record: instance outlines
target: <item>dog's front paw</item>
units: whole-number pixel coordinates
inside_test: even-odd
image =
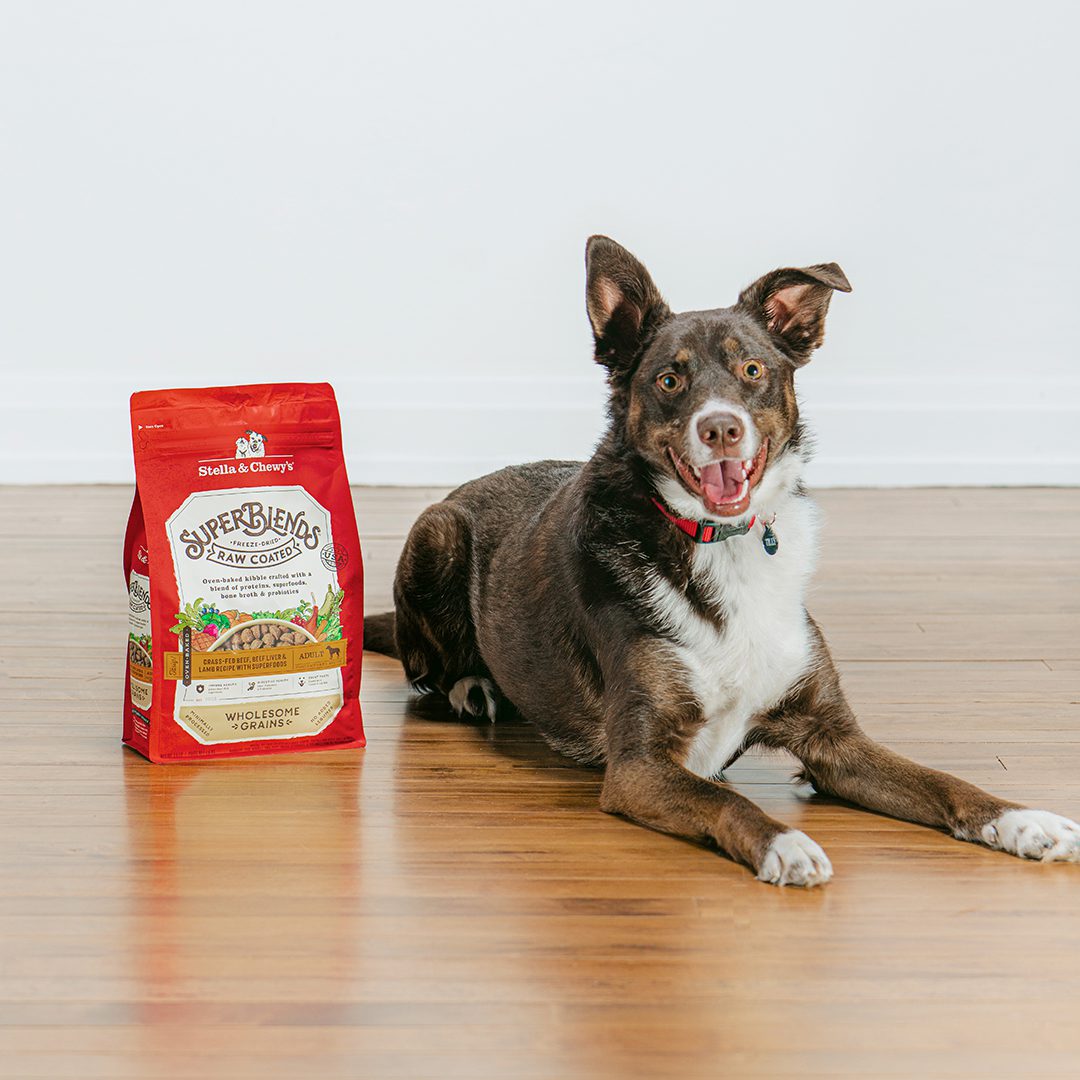
[[[1024,809],[1008,810],[981,830],[981,839],[989,846],[1021,857],[1048,862],[1055,861],[1080,862],[1080,825],[1067,818],[1047,811]]]
[[[782,886],[789,885],[812,887],[829,881],[832,875],[832,867],[827,855],[817,843],[801,831],[790,830],[777,835],[768,846],[757,872],[758,880]]]

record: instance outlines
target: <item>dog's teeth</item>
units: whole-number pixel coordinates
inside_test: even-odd
[[[749,489],[749,485],[748,480],[744,479],[743,482],[738,499],[741,501],[747,494]]]
[[[742,467],[745,473],[750,472],[753,466],[753,462],[752,459],[747,459],[742,462]]]

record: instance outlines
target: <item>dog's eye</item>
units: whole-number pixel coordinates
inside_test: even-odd
[[[743,363],[741,367],[741,373],[744,378],[750,381],[758,381],[764,375],[764,366],[760,361],[754,360],[748,360]]]
[[[684,385],[684,379],[679,375],[674,372],[667,371],[662,373],[657,377],[656,382],[657,387],[666,393],[674,393],[682,389]]]

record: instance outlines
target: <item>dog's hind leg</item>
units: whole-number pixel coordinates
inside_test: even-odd
[[[448,695],[450,705],[459,716],[466,712],[477,717],[484,715],[492,722],[496,721],[498,712],[499,692],[495,684],[489,677],[466,676],[456,681]]]
[[[396,648],[409,679],[419,690],[439,692],[447,696],[455,712],[495,718],[499,693],[479,654],[470,610],[471,534],[467,514],[452,503],[442,502],[427,508],[413,526],[399,560],[394,584]]]

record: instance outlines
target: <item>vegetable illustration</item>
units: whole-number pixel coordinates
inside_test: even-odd
[[[202,624],[201,613],[202,606],[204,602],[201,597],[192,603],[185,606],[183,610],[177,613],[177,624],[171,628],[173,633],[180,634],[186,628],[196,631],[201,629]]]
[[[340,640],[343,634],[339,615],[345,591],[329,585],[321,605],[313,594],[310,602],[301,599],[291,608],[275,611],[242,612],[236,609],[220,610],[200,597],[183,608],[176,616],[176,624],[170,629],[180,637],[186,628],[192,631],[191,646],[194,651],[209,651],[219,637],[242,623],[265,620],[280,620],[297,626],[319,641]]]
[[[344,590],[340,589],[335,591],[330,585],[321,606],[321,614],[316,619],[314,630],[315,635],[318,641],[333,640],[340,640],[342,636],[342,629],[340,623],[340,616],[341,604],[344,597]]]

